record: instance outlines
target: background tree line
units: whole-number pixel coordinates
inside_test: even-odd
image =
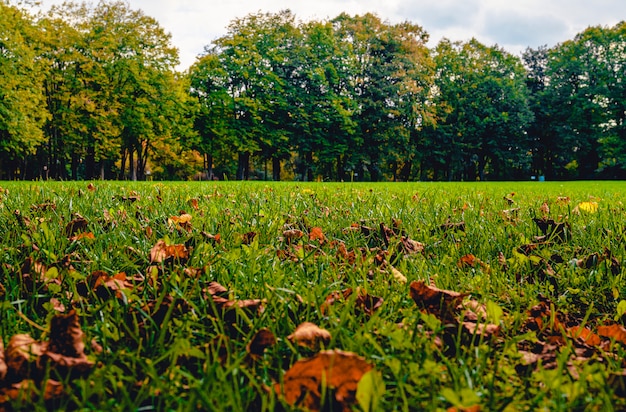
[[[0,0],[0,179],[75,178],[145,179],[148,174],[161,179],[216,178],[242,179],[425,180],[527,179],[532,175],[545,175],[547,179],[626,178],[626,22],[612,27],[591,27],[570,40],[550,48],[527,49],[520,58],[496,46],[486,46],[474,39],[463,42],[442,41],[433,48],[427,47],[428,33],[410,21],[392,25],[371,14],[352,16],[345,14],[323,21],[300,21],[290,12],[252,14],[231,22],[225,35],[207,45],[205,51],[185,73],[177,73],[178,52],[159,23],[122,1],[102,1],[94,5],[68,2],[36,16],[25,8]]]

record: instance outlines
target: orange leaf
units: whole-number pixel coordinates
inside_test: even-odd
[[[462,256],[458,262],[457,261],[457,265],[460,269],[466,266],[472,267],[475,267],[477,263],[477,258],[472,254],[469,254]]]
[[[0,381],[1,383],[4,379],[7,373],[8,369],[7,365],[5,362],[5,357],[3,340],[0,337]]]
[[[462,300],[467,295],[456,292],[440,289],[426,285],[423,281],[413,281],[410,285],[410,294],[412,298],[418,306],[435,315],[445,320],[454,319],[454,313]]]
[[[599,336],[587,328],[578,326],[574,326],[567,329],[567,335],[575,339],[581,338],[586,344],[593,346],[597,346],[601,344],[601,340]]]
[[[302,407],[314,411],[319,411],[322,403],[322,392],[332,393],[334,397],[333,410],[351,411],[356,402],[356,393],[358,384],[364,374],[370,371],[372,367],[365,359],[355,354],[338,350],[322,351],[312,358],[301,360],[295,363],[284,375],[282,389],[280,384],[275,384],[274,389],[276,393],[283,395],[286,402],[293,406]],[[335,390],[326,392],[323,387],[324,385]]]
[[[70,241],[76,241],[84,239],[88,239],[92,240],[95,239],[95,235],[91,232],[81,232],[69,238]]]
[[[287,339],[298,344],[298,345],[307,347],[313,350],[318,350],[321,344],[327,345],[331,339],[331,334],[326,330],[319,327],[313,323],[309,322],[304,322],[298,326],[294,332],[287,337]]]
[[[597,330],[597,334],[601,337],[612,339],[622,344],[626,345],[626,328],[618,324],[612,324],[614,325],[603,326],[599,326]]]
[[[92,192],[95,192],[97,188],[96,187],[93,183],[89,183],[87,186],[87,189]]]
[[[326,239],[320,227],[314,227],[310,230],[309,237],[310,241],[318,240],[321,245],[325,240]]]
[[[150,252],[151,263],[159,263],[163,262],[167,260],[176,260],[174,259],[183,260],[189,258],[189,252],[185,245],[180,244],[176,245],[167,245],[164,240],[159,240],[153,247]]]

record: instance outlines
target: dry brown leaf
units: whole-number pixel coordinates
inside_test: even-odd
[[[29,403],[35,401],[40,394],[40,390],[34,380],[29,379],[20,381],[0,390],[0,411],[3,411],[3,405],[12,402],[19,401],[22,403]],[[44,400],[49,401],[56,399],[62,396],[64,392],[63,384],[55,380],[47,379],[43,391],[43,396]],[[6,410],[12,410],[11,408]]]
[[[322,345],[326,346],[331,340],[331,334],[326,330],[319,327],[313,323],[309,322],[304,322],[297,327],[294,332],[287,337],[288,340],[302,346],[308,347],[312,350],[318,350]]]
[[[257,235],[257,233],[252,231],[250,232],[248,232],[241,235],[242,237],[242,244],[246,245],[250,245],[254,240],[254,239]]]
[[[575,326],[567,329],[567,333],[571,338],[576,339],[580,339],[588,345],[594,346],[598,346],[601,344],[601,340],[600,336],[594,333],[586,327]]]
[[[71,310],[69,313],[56,315],[51,319],[50,326],[50,334],[49,341],[44,356],[52,361],[52,366],[57,369],[81,374],[89,371],[94,367],[94,363],[88,359],[84,351],[85,347],[84,338],[84,334],[79,323],[79,318],[75,310]]]
[[[7,366],[14,376],[21,379],[25,379],[29,377],[33,371],[39,370],[38,363],[39,359],[45,350],[45,344],[40,343],[27,334],[16,334],[11,337],[7,346],[5,353]]]
[[[425,247],[422,243],[409,238],[408,236],[402,236],[401,239],[402,246],[405,254],[414,254],[421,253],[424,251]]]
[[[478,412],[482,411],[480,405],[473,405],[473,406],[457,408],[458,407],[451,407],[447,409],[447,412]]]
[[[4,345],[3,342],[2,337],[0,337],[0,382],[3,381],[7,373],[8,369],[8,367],[5,361]]]
[[[247,352],[253,357],[259,357],[263,356],[265,349],[272,346],[276,344],[276,337],[268,328],[263,328],[258,331],[255,334],[247,345],[246,348]]]
[[[423,281],[413,281],[410,285],[410,295],[419,307],[437,316],[443,320],[449,321],[455,319],[455,313],[458,307],[466,295],[461,293],[447,290],[443,290],[426,285]]]
[[[321,228],[319,227],[314,227],[310,230],[309,235],[309,240],[313,241],[317,240],[321,244],[325,243],[326,238]]]
[[[88,221],[83,217],[77,214],[76,213],[76,217],[66,225],[65,229],[65,233],[66,237],[70,238],[80,232],[84,232],[88,225]]]
[[[182,261],[189,258],[189,251],[185,245],[181,244],[171,245],[167,245],[164,240],[159,240],[152,248],[150,252],[150,263],[160,263],[168,261],[178,260]]]
[[[110,291],[114,292],[116,297],[119,299],[123,298],[122,290],[130,290],[134,288],[134,286],[127,278],[127,273],[121,272],[111,276],[102,271],[95,271],[92,275],[93,288],[97,295],[104,299],[109,296]]]
[[[608,326],[604,325],[597,328],[597,334],[601,337],[610,339],[620,343],[626,345],[626,328],[618,324],[608,325]]]
[[[188,232],[192,232],[192,226],[191,224],[192,216],[186,213],[182,213],[178,216],[171,216],[168,220],[168,225],[173,226],[186,230]]]
[[[322,404],[323,383],[328,389],[332,387],[333,391],[325,392],[334,394],[331,410],[351,411],[356,402],[356,393],[358,384],[362,377],[373,368],[365,359],[355,354],[338,350],[321,351],[314,357],[296,362],[285,374],[283,378],[283,385],[275,384],[274,389],[277,394],[282,394],[286,402],[293,406],[306,408],[312,411],[319,411]]]

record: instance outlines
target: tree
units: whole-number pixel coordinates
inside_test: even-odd
[[[432,148],[440,163],[434,167],[449,179],[473,180],[486,178],[488,174],[494,179],[510,179],[529,172],[529,155],[530,143],[525,130],[532,120],[532,114],[529,108],[528,93],[525,83],[525,71],[519,59],[496,47],[486,47],[474,39],[466,43],[452,43],[445,39],[437,46],[435,59],[437,63],[436,86],[436,100],[439,122],[432,132]]]
[[[25,162],[28,156],[34,154],[38,146],[44,142],[44,135],[41,128],[49,115],[45,108],[44,97],[42,91],[43,67],[36,58],[35,44],[37,35],[36,29],[31,22],[31,17],[16,7],[0,2],[0,167],[8,173],[6,177],[13,178],[24,175],[26,168]]]
[[[382,171],[391,157],[396,170],[398,161],[404,161],[409,165],[415,153],[406,152],[408,137],[413,135],[428,111],[425,99],[429,88],[430,64],[425,44],[428,38],[427,33],[419,26],[406,22],[395,25],[389,25],[373,14],[351,17],[346,14],[342,14],[333,20],[337,35],[352,51],[352,73],[349,83],[353,89],[352,96],[358,108],[355,118],[362,143],[358,162],[362,165],[358,168],[367,171],[371,180],[379,180],[382,176]]]

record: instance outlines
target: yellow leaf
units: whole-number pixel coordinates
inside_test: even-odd
[[[598,203],[596,202],[582,202],[578,204],[578,209],[589,213],[596,213],[598,209]]]

